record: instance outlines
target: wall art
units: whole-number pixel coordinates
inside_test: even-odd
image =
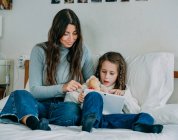
[[[51,0],[51,4],[59,4],[60,2],[60,0]]]
[[[78,3],[88,3],[88,0],[78,0]]]
[[[64,3],[74,3],[74,0],[64,0]]]
[[[0,10],[11,10],[12,8],[12,0],[0,0]]]

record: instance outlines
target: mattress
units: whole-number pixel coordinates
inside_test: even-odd
[[[130,140],[177,140],[178,136],[178,125],[164,125],[164,128],[161,134],[146,133],[138,132],[127,129],[95,129],[90,133],[83,131],[81,131],[81,127],[76,126],[68,127],[57,126],[55,125],[50,125],[50,126],[52,130],[51,131],[33,130],[33,131],[21,124],[20,125],[10,124],[4,124],[0,123],[0,140],[80,140]]]

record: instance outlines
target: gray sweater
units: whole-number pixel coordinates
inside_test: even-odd
[[[60,54],[61,54],[60,63],[58,66],[57,71],[57,75],[56,79],[58,84],[56,85],[47,86],[45,82],[46,71],[46,67],[45,60],[46,59],[44,50],[40,47],[37,46],[40,45],[46,45],[43,43],[39,44],[37,44],[32,50],[30,57],[30,63],[29,78],[30,90],[33,96],[38,99],[45,99],[55,97],[63,97],[66,95],[65,94],[62,90],[63,85],[71,80],[68,79],[69,73],[69,64],[66,58],[69,51],[68,49],[61,46],[59,46],[61,51]],[[85,81],[92,75],[94,74],[94,69],[93,60],[90,51],[84,45],[83,48],[83,55],[81,65],[83,77]]]

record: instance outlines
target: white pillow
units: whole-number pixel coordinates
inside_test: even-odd
[[[144,111],[147,108],[158,107],[163,105],[167,102],[173,91],[173,83],[174,77],[173,79],[174,63],[174,56],[172,53],[160,52],[156,52],[154,53],[148,53],[143,55],[135,56],[137,57],[127,59],[128,72],[127,73],[127,82],[133,96],[134,97],[138,100],[138,103]]]
[[[130,90],[128,86],[127,85],[127,90],[126,88],[124,96],[125,98],[125,104],[123,109],[124,113],[135,113],[133,114],[138,113],[142,110],[141,109],[139,105],[138,106],[138,101],[133,97]]]
[[[178,114],[177,107],[178,109],[178,104],[167,104],[167,105],[154,109],[147,110],[146,112],[151,114],[154,118],[155,122],[155,124],[178,124]]]

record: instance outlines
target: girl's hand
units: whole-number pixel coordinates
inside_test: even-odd
[[[83,103],[85,96],[85,94],[84,93],[80,93],[78,97],[78,101],[81,103]]]
[[[77,90],[78,88],[82,88],[82,85],[78,82],[74,81],[76,80],[71,80],[71,81],[63,85],[63,92],[69,92]]]
[[[111,94],[113,94],[123,96],[125,92],[119,89],[113,89],[108,92]]]

